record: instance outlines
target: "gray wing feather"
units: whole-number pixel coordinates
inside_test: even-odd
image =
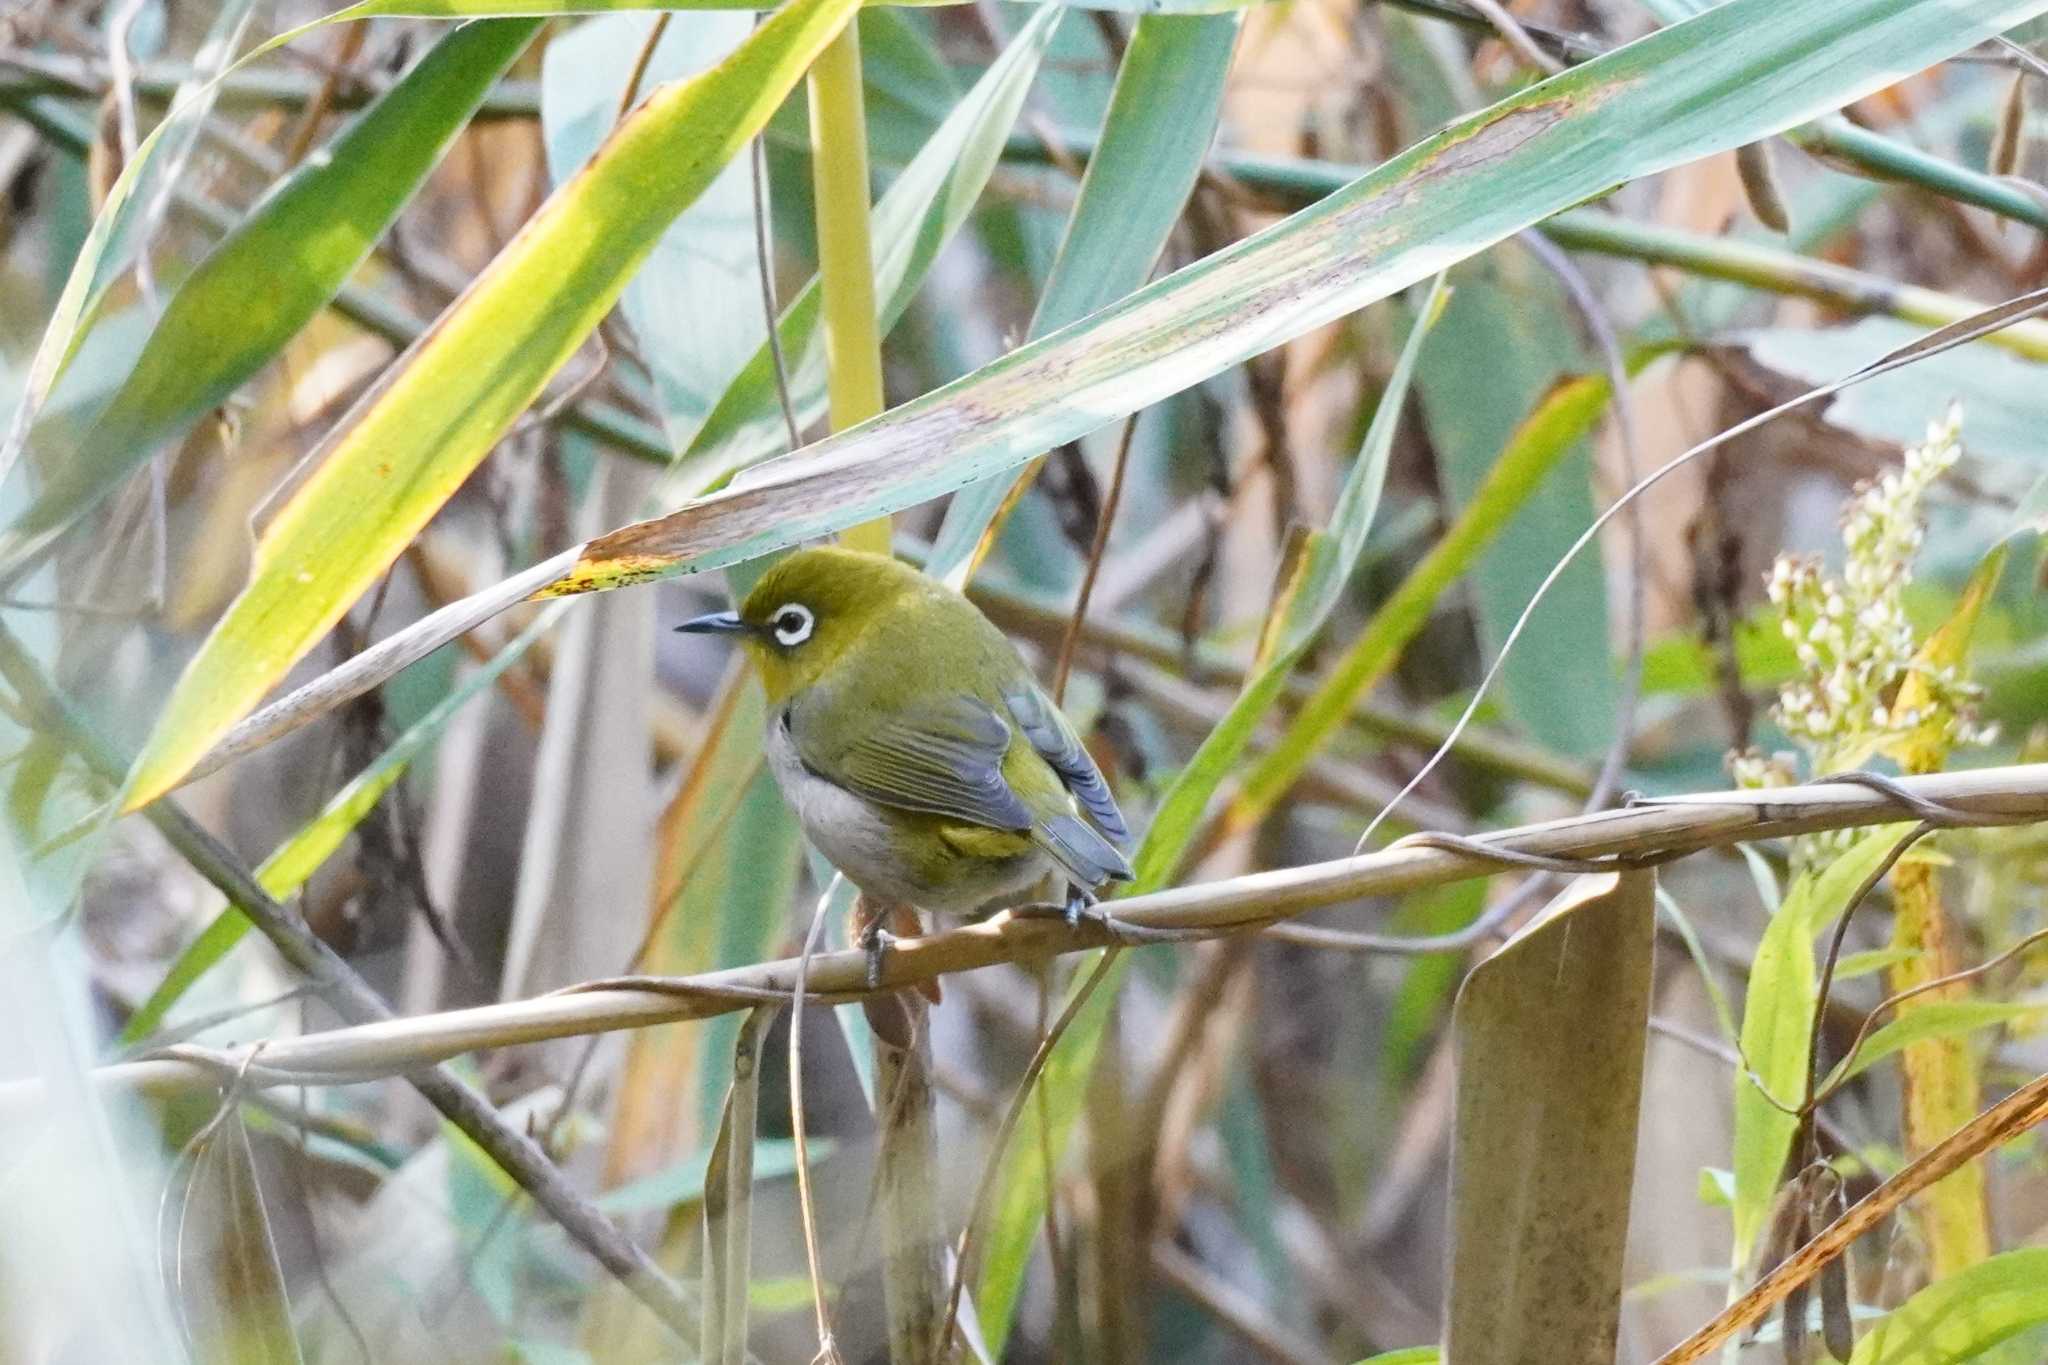
[[[1074,815],[1058,815],[1040,823],[1033,831],[1034,840],[1059,862],[1074,883],[1091,890],[1110,880],[1127,881],[1132,879],[1133,872],[1126,858],[1089,823]]]
[[[1003,697],[1021,732],[1059,776],[1104,837],[1119,844],[1129,839],[1129,831],[1103,776],[1065,718],[1036,686],[1026,685],[1007,692]]]

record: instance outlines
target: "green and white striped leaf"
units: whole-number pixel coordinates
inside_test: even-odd
[[[743,560],[941,495],[1002,471],[1405,286],[1614,185],[1763,137],[1869,92],[2046,9],[2048,0],[1970,0],[1931,8],[1886,0],[1729,0],[1721,6],[1538,84],[1432,136],[1322,202],[926,396],[737,480],[729,490],[592,542],[554,592],[589,591]]]

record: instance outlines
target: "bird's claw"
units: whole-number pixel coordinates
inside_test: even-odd
[[[1084,919],[1107,923],[1107,915],[1099,908],[1097,896],[1078,887],[1070,886],[1063,902],[1033,902],[1013,907],[1009,912],[1015,918],[1038,919],[1058,918],[1070,929],[1077,928]]]
[[[896,940],[896,936],[881,928],[878,921],[865,927],[860,935],[860,945],[866,956],[866,984],[870,990],[880,987],[886,955],[890,947]]]

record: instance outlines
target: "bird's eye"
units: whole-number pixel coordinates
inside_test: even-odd
[[[810,638],[816,625],[813,613],[801,604],[791,603],[778,609],[771,620],[771,628],[775,639],[782,645],[791,647],[801,644]]]

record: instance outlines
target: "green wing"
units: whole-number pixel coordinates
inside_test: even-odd
[[[857,733],[819,733],[820,726],[806,726],[800,706],[786,712],[795,749],[805,765],[821,777],[878,804],[1029,835],[1064,868],[1071,880],[1087,889],[1132,876],[1129,865],[1110,840],[1123,838],[1126,829],[1101,775],[1057,710],[1034,689],[1004,697],[1018,730],[1050,771],[1043,769],[1046,799],[1035,812],[1004,772],[1013,737],[1011,723],[988,704],[967,695],[923,699],[897,709],[884,719],[868,718]],[[1065,807],[1064,793],[1071,792],[1090,816],[1085,821]],[[1033,758],[1019,749],[1025,764]]]
[[[1005,778],[1001,767],[1012,738],[1008,724],[989,706],[970,696],[926,699],[865,724],[855,736],[821,735],[805,725],[801,709],[791,708],[791,732],[799,757],[823,778],[880,804],[1011,831],[1026,832],[1036,823],[1032,813]]]

